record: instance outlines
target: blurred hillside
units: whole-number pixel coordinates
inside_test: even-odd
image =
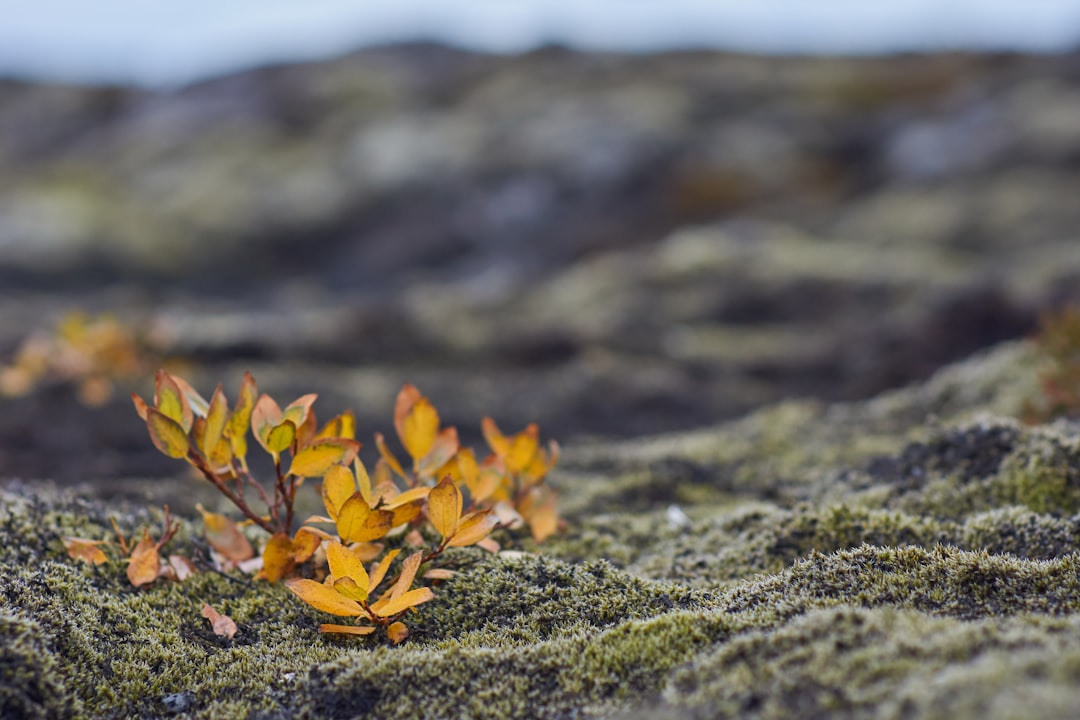
[[[0,355],[7,357],[24,335],[73,305],[158,323],[173,352],[194,361],[198,382],[235,384],[248,366],[274,394],[318,390],[330,407],[358,406],[362,423],[385,428],[390,401],[401,381],[415,382],[456,422],[473,427],[485,412],[512,428],[537,419],[546,432],[564,439],[581,434],[631,435],[700,426],[792,394],[851,399],[926,376],[940,365],[1031,329],[1038,310],[1080,295],[1080,56],[948,55],[845,60],[676,53],[642,56],[583,54],[554,49],[506,58],[420,45],[364,51],[335,61],[246,72],[172,92],[0,83]],[[20,421],[0,427],[0,462],[12,473],[66,475],[57,453],[124,447],[129,432],[146,444],[121,397],[79,448],[34,428],[87,422],[59,391],[12,402]],[[80,473],[136,473],[144,468],[105,449]]]

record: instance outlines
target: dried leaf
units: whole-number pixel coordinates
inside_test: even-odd
[[[214,634],[232,639],[238,631],[236,623],[228,616],[219,613],[208,604],[203,604],[201,615],[210,621]]]
[[[147,412],[149,407],[145,401],[140,396],[133,392],[131,394],[131,398],[139,417],[145,422],[147,418]]]
[[[147,426],[152,442],[159,451],[172,458],[184,458],[188,455],[190,447],[186,431],[174,420],[154,408],[149,408],[147,412]]]
[[[282,420],[282,414],[279,406],[270,396],[264,393],[258,398],[251,412],[250,421],[252,432],[261,445],[266,449],[266,438],[271,429],[279,425]]]
[[[271,582],[277,582],[291,573],[295,566],[295,561],[293,555],[293,544],[291,538],[285,533],[275,533],[267,542],[262,554],[263,566],[258,576]]]
[[[133,586],[138,587],[151,583],[158,578],[161,568],[159,549],[156,543],[151,537],[147,529],[142,538],[132,551],[127,570],[127,576]]]
[[[388,626],[387,631],[387,637],[395,644],[399,644],[406,639],[409,634],[408,628],[402,622],[397,621]]]
[[[430,588],[424,587],[412,590],[392,599],[380,601],[371,606],[371,611],[381,617],[392,617],[411,608],[434,599],[434,595]]]
[[[345,542],[364,542],[378,539],[386,535],[393,526],[393,515],[390,511],[382,510],[374,510],[370,508],[358,492],[345,502],[340,511],[337,520],[337,529],[340,536]]]
[[[439,432],[429,450],[421,460],[416,471],[423,476],[431,476],[450,461],[459,450],[460,445],[456,428],[450,427]]]
[[[293,540],[293,558],[296,563],[302,563],[307,561],[318,549],[321,545],[323,538],[321,534],[309,528],[300,528],[295,534]]]
[[[99,546],[107,543],[107,541],[68,537],[63,537],[62,542],[69,557],[95,565],[100,565],[107,562],[108,558]]]
[[[336,438],[355,439],[355,434],[356,422],[354,413],[349,410],[328,421],[316,435],[314,439],[331,438]]]
[[[305,477],[323,477],[333,466],[347,465],[352,462],[360,448],[360,443],[354,440],[337,438],[317,441],[301,450],[294,456],[288,473]]]
[[[403,418],[401,441],[406,450],[416,463],[426,456],[435,443],[439,428],[439,416],[433,405],[425,398],[420,398],[410,409],[407,415]]]
[[[451,478],[445,476],[430,492],[428,499],[428,518],[436,530],[445,538],[451,537],[457,528],[458,521],[461,513],[463,501],[461,493]]]
[[[432,568],[424,573],[422,577],[431,580],[448,580],[456,576],[458,572],[444,568]]]
[[[297,399],[288,405],[282,412],[282,418],[291,420],[298,428],[305,423],[308,415],[313,404],[317,399],[317,394],[307,394]]]
[[[483,435],[492,451],[500,458],[507,456],[510,450],[510,441],[504,436],[495,423],[490,417],[483,418],[481,426]]]
[[[298,596],[305,602],[319,610],[335,615],[356,617],[368,615],[357,602],[348,599],[332,588],[322,583],[307,579],[294,578],[286,581],[286,587]]]
[[[173,575],[176,580],[181,582],[199,572],[191,560],[183,556],[173,554],[168,557],[168,566],[172,569]]]
[[[212,547],[227,559],[233,562],[241,562],[254,556],[254,551],[249,541],[240,530],[238,525],[223,514],[207,512],[200,503],[195,506],[202,516],[207,540]]]
[[[320,633],[348,634],[364,636],[375,632],[377,628],[373,626],[352,626],[332,624],[321,624],[319,628]]]
[[[539,449],[539,430],[535,424],[530,424],[524,431],[514,436],[511,441],[509,451],[504,459],[508,471],[515,475],[522,473],[532,462]]]
[[[207,414],[209,404],[188,382],[181,377],[170,373],[169,377],[179,388],[184,399],[194,413],[203,416]]]

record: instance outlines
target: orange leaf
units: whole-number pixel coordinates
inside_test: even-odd
[[[425,587],[412,590],[392,599],[380,601],[371,606],[372,612],[381,617],[391,617],[403,612],[415,606],[434,599],[434,595],[430,588]]]
[[[423,573],[423,578],[433,580],[447,580],[456,576],[458,572],[444,568],[433,568]]]
[[[209,605],[204,603],[201,614],[202,616],[210,621],[213,631],[217,635],[232,639],[238,631],[237,625],[229,616],[220,614],[213,608]]]
[[[429,450],[421,460],[417,469],[418,474],[425,476],[431,476],[452,459],[459,449],[460,445],[456,428],[450,427],[439,432]]]
[[[413,584],[415,577],[423,559],[423,552],[419,551],[407,557],[403,562],[400,575],[398,579],[388,593],[388,599],[393,600],[403,596]]]
[[[271,582],[277,582],[291,573],[295,566],[295,561],[293,557],[293,542],[286,533],[275,533],[267,542],[263,552],[263,567],[258,576]]]
[[[150,536],[148,529],[132,551],[127,570],[127,576],[132,585],[138,587],[153,582],[160,575],[160,559],[157,545]]]
[[[385,442],[384,436],[380,433],[375,433],[375,438],[376,446],[383,461],[397,474],[408,481],[409,477],[405,472],[399,461],[390,451]]]
[[[224,515],[206,511],[201,504],[197,504],[196,509],[202,514],[205,530],[205,535],[210,545],[227,559],[234,562],[239,562],[249,559],[254,555],[254,551],[250,543],[240,530],[238,525]]]
[[[521,504],[521,512],[529,526],[531,534],[537,542],[541,542],[556,532],[558,528],[559,517],[558,519],[555,494],[549,491],[541,495],[535,487]]]
[[[152,441],[156,448],[167,456],[178,459],[187,457],[190,449],[189,441],[185,430],[174,420],[154,408],[149,408],[147,412],[147,426]]]
[[[461,513],[463,501],[461,493],[451,478],[445,476],[430,492],[428,498],[428,518],[436,530],[445,538],[451,537],[457,528],[458,521]]]
[[[299,528],[295,534],[293,540],[293,560],[298,563],[306,562],[316,551],[320,547],[323,538],[319,533],[307,528]]]
[[[65,537],[61,539],[69,557],[96,565],[100,565],[106,562],[108,558],[99,546],[106,543],[106,541],[97,541],[79,538]]]
[[[350,577],[342,577],[335,580],[332,585],[334,590],[347,598],[359,602],[366,601],[368,593],[360,584]]]
[[[147,412],[149,407],[145,401],[140,396],[133,392],[131,394],[131,398],[139,417],[145,422],[147,418]]]
[[[457,530],[447,544],[448,547],[463,547],[475,544],[489,535],[497,522],[492,516],[490,509],[469,514],[462,519]]]
[[[323,501],[328,513],[332,519],[336,520],[341,507],[357,491],[355,479],[352,472],[346,466],[336,465],[328,469],[323,479],[322,490]]]
[[[498,457],[502,458],[508,455],[510,450],[510,441],[504,436],[495,423],[489,416],[482,419],[482,433],[490,448]]]
[[[360,445],[357,441],[338,438],[317,441],[301,450],[294,456],[288,473],[305,477],[322,477],[334,466],[346,465],[352,462],[359,450]]]
[[[352,551],[340,543],[332,541],[327,544],[326,553],[330,571],[335,578],[350,578],[358,585],[365,598],[370,586],[370,580],[364,565]]]
[[[435,443],[439,427],[439,416],[433,405],[425,398],[420,398],[412,407],[403,420],[401,440],[406,450],[416,463],[426,456]]]
[[[317,609],[330,614],[342,616],[366,616],[367,614],[358,603],[345,597],[332,588],[322,583],[307,579],[294,578],[286,581],[286,587],[308,604]]]
[[[394,426],[399,438],[404,436],[404,421],[415,403],[421,399],[422,395],[416,387],[410,384],[405,384],[402,388],[397,397],[395,402],[394,417]]]
[[[398,621],[391,624],[387,629],[387,637],[395,644],[399,644],[407,638],[409,631],[407,627],[402,622]]]
[[[299,427],[305,422],[313,404],[317,399],[317,394],[307,394],[297,399],[288,405],[282,412],[282,417],[293,421],[294,425]]]
[[[370,587],[373,591],[381,583],[389,569],[392,562],[401,551],[395,548],[386,554],[372,572],[370,576]]]
[[[350,634],[353,635],[367,635],[375,632],[376,627],[372,626],[354,626],[331,624],[321,624],[319,628],[320,633]]]
[[[337,530],[342,539],[347,542],[364,542],[374,540],[385,536],[393,526],[393,514],[385,510],[372,510],[358,492],[342,505],[337,520]]]
[[[509,472],[516,475],[522,472],[531,464],[539,449],[538,428],[535,424],[531,424],[522,432],[514,436],[511,441],[509,451],[504,461]]]
[[[316,413],[309,409],[303,420],[297,427],[296,445],[299,448],[305,447],[312,442],[315,436],[317,428]]]

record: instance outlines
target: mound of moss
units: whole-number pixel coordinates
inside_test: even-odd
[[[329,619],[285,590],[236,573],[201,572],[181,583],[163,581],[141,590],[129,586],[120,562],[93,567],[67,558],[61,536],[109,537],[112,516],[126,533],[156,522],[150,512],[13,482],[0,495],[0,708],[2,717],[424,718],[703,717],[1064,717],[1080,710],[1080,427],[1066,423],[1027,428],[1009,417],[1034,382],[1029,354],[1023,346],[1007,346],[944,371],[923,385],[851,405],[790,402],[715,428],[632,443],[597,443],[572,449],[556,478],[568,528],[548,544],[494,557],[476,549],[454,550],[447,560],[459,570],[411,620],[412,636],[398,647],[378,637],[344,638],[319,635],[317,625]],[[199,560],[207,554],[197,521],[185,522],[169,549]],[[240,625],[233,639],[216,636],[199,612],[205,601]]]

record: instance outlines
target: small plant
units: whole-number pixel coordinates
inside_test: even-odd
[[[72,312],[63,317],[52,332],[35,332],[23,341],[10,365],[0,368],[0,395],[15,397],[27,394],[43,382],[50,380],[75,384],[80,401],[89,406],[101,406],[110,399],[116,381],[139,377],[158,354],[153,348],[154,343],[133,328],[108,315],[91,317],[79,312]]]
[[[1025,421],[1033,424],[1047,421],[1056,417],[1080,418],[1080,307],[1067,307],[1060,311],[1043,315],[1040,322],[1040,330],[1034,341],[1042,356],[1049,362],[1048,368],[1040,375],[1041,398],[1026,401],[1021,414]]]
[[[133,393],[132,399],[154,445],[165,455],[185,461],[231,501],[250,523],[269,533],[262,551],[260,577],[274,582],[288,577],[287,586],[303,600],[324,612],[368,621],[362,625],[323,624],[322,632],[367,635],[381,627],[395,644],[409,634],[402,619],[411,609],[435,597],[429,587],[412,588],[417,577],[440,580],[454,574],[444,567],[419,571],[450,548],[477,545],[496,552],[500,547],[488,536],[495,528],[528,525],[535,540],[542,541],[559,527],[554,495],[544,480],[560,456],[557,443],[542,449],[535,424],[515,436],[505,437],[489,417],[483,420],[483,433],[493,452],[480,464],[471,449],[461,447],[455,427],[442,428],[437,410],[414,386],[404,385],[395,403],[394,424],[398,438],[411,460],[408,470],[396,457],[381,434],[374,435],[380,457],[370,474],[358,456],[354,414],[345,412],[319,427],[312,407],[317,396],[307,394],[282,408],[266,394],[259,395],[254,378],[245,372],[236,404],[231,410],[219,384],[208,401],[181,378],[159,370],[152,405]],[[209,544],[227,561],[243,567],[254,551],[234,521],[201,508]],[[307,478],[322,478],[321,495],[327,515],[310,517],[293,534],[296,492]],[[248,431],[273,460],[273,480],[264,484],[254,477],[247,462]],[[384,591],[378,592],[396,557],[408,547],[412,550]],[[323,580],[295,577],[298,567],[310,560],[318,561],[312,571]],[[80,547],[79,552],[93,557],[94,547]],[[321,523],[333,525],[333,533],[317,527]],[[328,575],[317,567],[326,558]],[[370,571],[363,564],[375,560]]]

